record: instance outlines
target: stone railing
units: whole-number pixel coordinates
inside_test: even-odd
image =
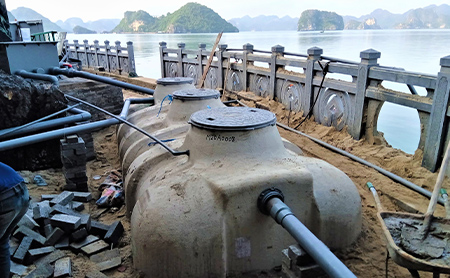
[[[278,100],[290,110],[307,114],[311,108],[316,121],[324,125],[333,126],[338,130],[348,127],[348,131],[357,141],[364,136],[369,142],[377,140],[377,122],[379,113],[384,102],[388,102],[412,108],[418,111],[421,127],[420,141],[418,147],[424,152],[422,165],[431,171],[435,171],[441,163],[444,147],[449,138],[448,131],[450,76],[450,56],[443,57],[440,62],[441,69],[437,76],[410,72],[397,68],[382,67],[377,63],[381,53],[372,49],[361,51],[359,63],[323,56],[323,50],[316,47],[308,49],[307,55],[285,52],[282,46],[274,46],[271,51],[255,51],[252,44],[245,44],[242,49],[229,49],[223,43],[214,54],[214,58],[205,80],[205,88],[223,88],[229,91],[251,91],[258,95]],[[198,50],[187,50],[184,43],[179,43],[177,49],[169,49],[165,42],[160,42],[161,71],[162,77],[193,77],[197,84],[201,78],[211,51],[205,49],[205,44],[200,44]],[[412,94],[388,89],[382,86],[383,81],[407,85]],[[323,68],[329,61],[328,72],[334,75],[339,75],[339,79],[324,78],[323,87],[319,95],[319,88],[323,75]],[[427,96],[419,96],[416,91],[417,86],[426,89]],[[317,103],[313,105],[317,97]]]
[[[79,44],[78,40],[73,40],[74,44],[70,44],[67,39],[64,43],[64,48],[68,56],[66,57],[81,60],[83,67],[92,68],[102,68],[106,71],[120,74],[124,73],[134,75],[136,74],[133,45],[133,42],[127,42],[127,47],[122,47],[120,41],[116,41],[114,46],[111,46],[108,40],[104,41],[105,45],[99,45],[99,40],[94,40],[94,44],[90,45],[87,40],[83,40],[83,44]]]

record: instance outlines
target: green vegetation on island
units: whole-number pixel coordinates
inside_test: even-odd
[[[152,32],[175,33],[207,33],[230,32],[236,32],[240,31],[236,27],[229,23],[208,7],[195,3],[188,3],[173,13],[168,13],[167,15],[159,17],[154,17],[143,11],[131,12],[129,11],[125,13],[124,17],[116,28],[113,29],[113,32]]]
[[[298,22],[298,31],[308,31],[331,30],[344,30],[344,23],[343,18],[334,12],[321,11],[317,10],[307,10],[302,13]]]
[[[73,33],[76,34],[95,34],[98,32],[91,30],[90,30],[86,28],[82,27],[78,25],[73,28]]]

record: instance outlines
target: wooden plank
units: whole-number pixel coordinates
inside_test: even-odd
[[[403,93],[390,90],[370,87],[366,91],[366,97],[377,100],[390,102],[396,104],[408,107],[414,108],[420,111],[430,113],[432,106],[432,100],[431,98],[415,95],[411,95]]]
[[[220,32],[217,37],[214,45],[210,54],[206,67],[199,84],[198,87],[198,88],[202,88],[204,83],[204,81],[205,79],[214,56],[214,54],[222,36],[223,32]]]

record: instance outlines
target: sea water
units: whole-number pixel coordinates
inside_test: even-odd
[[[315,46],[323,48],[323,55],[359,62],[361,51],[371,48],[381,52],[380,65],[403,68],[408,71],[437,75],[440,68],[439,59],[450,54],[450,30],[438,30],[354,30],[315,32],[275,31],[228,33],[223,34],[220,44],[227,44],[229,48],[240,48],[247,43],[254,45],[254,49],[270,51],[271,47],[277,45],[284,46],[286,52],[306,54],[308,49]],[[206,43],[206,49],[211,49],[216,39],[217,34],[103,34],[81,35],[68,34],[67,38],[71,41],[77,39],[81,42],[86,38],[91,45],[96,38],[102,45],[105,40],[110,40],[112,46],[118,39],[124,47],[127,41],[132,41],[134,46],[136,66],[136,70],[139,75],[156,79],[161,77],[161,71],[159,53],[159,42],[165,41],[168,48],[177,48],[177,44],[181,42],[186,44],[185,49],[198,49],[199,43]],[[378,121],[378,130],[382,132],[389,144],[408,153],[414,153],[418,145],[420,134],[420,124],[417,110],[385,102],[381,111]],[[410,93],[405,85],[388,82],[383,82],[384,87]],[[420,95],[426,95],[425,89],[415,87]]]

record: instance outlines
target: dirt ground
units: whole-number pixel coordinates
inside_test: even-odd
[[[366,185],[370,180],[378,190],[384,209],[391,211],[418,211],[424,214],[428,205],[428,199],[389,179],[371,168],[362,165],[348,158],[327,149],[298,134],[279,128],[280,135],[298,145],[303,151],[305,155],[322,159],[335,166],[344,172],[350,177],[357,187],[361,196],[363,213],[363,227],[361,235],[353,245],[337,253],[338,257],[344,262],[357,277],[386,277],[385,261],[386,257],[386,248],[379,223],[376,215],[377,211],[371,194]],[[298,130],[347,151],[396,174],[432,192],[437,175],[421,167],[421,155],[419,151],[413,156],[388,146],[370,145],[365,140],[355,141],[345,132],[337,132],[334,128],[318,125],[311,119],[305,122]],[[83,213],[88,212],[97,217],[99,221],[109,224],[120,218],[125,229],[125,233],[120,245],[120,251],[122,259],[122,267],[104,273],[109,277],[121,278],[126,277],[140,277],[139,273],[133,270],[130,240],[130,223],[126,217],[124,208],[114,212],[110,210],[103,212],[96,207],[95,201],[100,194],[98,187],[103,179],[111,170],[120,169],[117,151],[116,127],[112,126],[93,134],[97,158],[87,163],[87,172],[89,180],[89,186],[94,198]],[[50,185],[46,187],[37,187],[31,183],[27,185],[34,200],[39,200],[41,195],[60,192],[64,183],[64,177],[61,169],[51,169],[43,171],[31,172],[25,171],[21,172],[24,177],[31,180],[35,174],[40,174]],[[288,113],[280,103],[265,99],[259,102],[277,114],[279,123],[287,124],[288,118],[291,127],[295,126],[302,119],[300,114]],[[95,267],[84,255],[69,254],[73,260],[73,267],[74,277],[83,277],[86,272]],[[411,277],[408,271],[389,260],[388,277]],[[280,277],[281,273],[272,272],[258,275],[256,277]],[[139,96],[135,94],[124,91],[124,98]],[[444,210],[439,205],[437,215],[444,216]],[[256,106],[255,102],[245,101],[248,106]],[[444,188],[450,189],[448,179],[444,184]],[[102,179],[98,180],[92,178],[96,175],[101,175]],[[421,273],[423,277],[433,277],[428,273]]]

